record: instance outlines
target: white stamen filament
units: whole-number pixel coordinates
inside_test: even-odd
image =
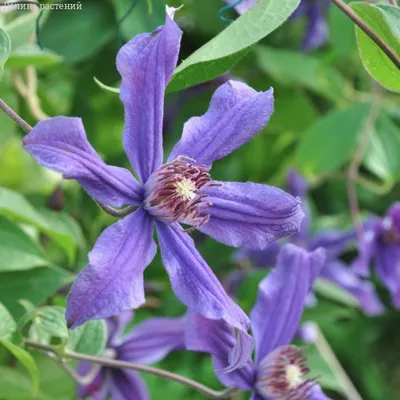
[[[300,385],[303,382],[301,369],[297,365],[291,364],[286,367],[286,376],[288,384],[290,389],[293,389]]]

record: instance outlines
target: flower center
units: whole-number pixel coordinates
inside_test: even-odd
[[[204,165],[196,165],[194,160],[184,156],[180,156],[170,163],[163,165],[151,175],[145,186],[145,198],[144,207],[153,215],[159,219],[168,222],[179,222],[190,225],[196,228],[204,224],[209,219],[208,208],[212,204],[204,199],[208,196],[200,190],[216,185],[211,183],[211,178],[207,170]]]
[[[390,245],[400,244],[400,234],[399,232],[394,225],[392,220],[388,217],[384,219],[382,224],[384,229],[383,236],[383,241],[386,243]]]
[[[311,396],[311,390],[315,383],[314,379],[305,379],[305,375],[309,373],[310,369],[306,363],[307,359],[296,346],[290,345],[286,345],[278,348],[263,359],[258,368],[256,386],[260,395],[267,399],[274,398],[285,400],[308,400]]]

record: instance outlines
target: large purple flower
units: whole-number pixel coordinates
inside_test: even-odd
[[[400,203],[395,203],[389,210],[384,218],[379,218],[375,217],[366,222],[363,239],[359,244],[359,255],[353,264],[353,271],[362,276],[369,276],[371,262],[374,261],[375,270],[379,278],[391,293],[393,303],[396,307],[400,307]]]
[[[342,288],[356,300],[363,312],[369,315],[375,315],[379,314],[383,311],[383,307],[376,293],[374,285],[372,283],[361,278],[350,268],[338,258],[347,250],[349,243],[356,239],[356,234],[354,230],[344,231],[332,230],[320,232],[316,234],[312,232],[312,221],[310,209],[307,199],[307,194],[308,188],[305,179],[294,170],[290,170],[288,174],[287,186],[290,193],[301,198],[303,207],[305,211],[305,217],[302,222],[300,231],[290,238],[291,242],[308,250],[312,251],[320,247],[326,250],[327,259],[325,264],[321,271],[320,278],[328,281]],[[275,242],[263,250],[242,249],[236,256],[238,263],[248,259],[258,267],[270,267],[275,265],[280,248],[280,244]],[[313,304],[311,293],[309,299],[309,305]]]
[[[257,92],[242,82],[229,81],[218,88],[212,98],[208,111],[200,117],[194,117],[185,124],[181,140],[175,146],[163,165],[162,134],[164,92],[177,63],[181,33],[171,16],[167,15],[165,24],[152,33],[139,35],[122,47],[117,56],[117,67],[122,77],[121,96],[125,109],[124,149],[141,182],[140,184],[127,169],[106,165],[88,142],[80,118],[57,117],[38,123],[23,141],[25,148],[41,165],[62,173],[66,179],[76,179],[95,200],[108,206],[137,206],[137,210],[109,227],[101,234],[89,256],[89,264],[79,275],[68,296],[66,317],[69,327],[79,326],[88,319],[105,318],[139,306],[144,302],[143,272],[157,252],[152,232],[156,226],[162,258],[175,294],[188,307],[210,319],[221,319],[239,330],[241,339],[245,339],[249,322],[248,318],[226,293],[217,278],[196,249],[193,240],[180,224],[198,229],[225,244],[263,249],[272,241],[297,231],[303,216],[299,200],[276,188],[253,183],[223,182],[213,181],[209,173],[212,163],[237,149],[263,129],[273,112],[273,91]]]
[[[327,398],[313,379],[309,379],[305,376],[310,370],[300,348],[290,344],[298,328],[303,311],[306,297],[324,263],[325,255],[321,248],[311,253],[288,243],[282,249],[278,259],[277,267],[260,283],[257,301],[250,315],[252,333],[254,337],[256,353],[254,362],[250,361],[243,367],[227,374],[219,373],[229,358],[229,350],[234,337],[234,332],[225,322],[208,320],[201,316],[192,312],[188,313],[185,337],[186,347],[190,350],[211,353],[216,374],[223,385],[253,392],[252,400],[268,400],[299,399],[322,400]]]
[[[293,19],[300,17],[305,17],[307,20],[307,28],[302,47],[304,51],[310,51],[320,47],[328,40],[328,26],[326,18],[327,10],[331,3],[330,0],[302,0],[300,4],[292,16]],[[244,0],[240,1],[236,0],[224,0],[228,4],[233,5],[238,14],[244,14],[260,0]]]
[[[184,334],[185,322],[184,318],[153,318],[145,321],[136,326],[130,333],[123,335],[126,326],[132,318],[132,312],[125,312],[118,318],[114,317],[107,319],[108,339],[104,356],[110,357],[120,360],[145,364],[150,364],[160,361],[172,351],[184,348]],[[146,400],[150,398],[146,385],[138,373],[131,370],[100,367],[89,362],[80,362],[76,371],[83,377],[91,376],[90,383],[78,386],[78,398],[83,399],[89,397],[95,400],[104,400],[108,398],[123,400]]]

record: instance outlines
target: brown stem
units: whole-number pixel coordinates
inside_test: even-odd
[[[397,1],[395,0],[389,0],[389,1],[392,5],[397,6]]]
[[[236,391],[236,388],[231,388],[221,391],[216,391],[198,382],[174,373],[153,367],[125,361],[89,355],[66,350],[63,355],[67,358],[95,363],[111,368],[123,368],[148,373],[178,382],[202,393],[208,397],[216,399],[229,399],[232,394]],[[52,346],[36,342],[26,338],[24,341],[26,345],[41,351],[50,352],[57,355],[57,350]]]
[[[330,0],[343,12],[371,38],[381,49],[400,70],[400,58],[390,46],[383,41],[373,29],[349,6],[341,0]]]
[[[24,120],[9,106],[0,98],[0,108],[24,130],[24,131],[29,132],[32,130],[32,127]]]

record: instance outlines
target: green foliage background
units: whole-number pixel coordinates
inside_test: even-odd
[[[300,18],[292,23],[262,25],[262,32],[252,30],[255,14],[218,37],[213,46],[190,56],[228,26],[216,16],[223,3],[218,0],[170,0],[170,6],[184,5],[176,19],[184,31],[179,68],[168,89],[165,109],[172,115],[164,132],[165,149],[170,149],[180,136],[183,124],[189,117],[205,113],[216,82],[182,94],[181,89],[217,76],[228,70],[233,78],[243,80],[259,91],[274,86],[275,112],[268,126],[252,141],[213,167],[213,179],[258,182],[284,187],[287,168],[295,168],[310,180],[315,229],[350,227],[351,223],[345,184],[346,171],[371,108],[375,85],[363,65],[389,90],[382,92],[381,108],[372,133],[370,143],[362,161],[361,178],[357,191],[362,213],[382,214],[400,195],[400,98],[393,90],[398,90],[399,72],[391,83],[384,65],[375,62],[377,49],[353,25],[338,9],[331,7],[327,15],[330,32],[329,42],[317,51],[306,55],[299,50],[306,22]],[[37,13],[0,14],[0,37],[4,52],[0,51],[1,97],[32,125],[37,122],[27,103],[16,90],[14,77],[29,65],[35,66],[39,76],[38,94],[42,110],[50,116],[70,115],[82,117],[90,141],[107,163],[129,167],[122,148],[123,108],[118,96],[99,87],[93,78],[113,87],[120,86],[114,59],[121,42],[139,33],[152,30],[164,20],[164,1],[140,1],[122,25],[119,38],[116,33],[117,22],[131,5],[131,0],[83,0],[82,10],[45,12],[41,20],[41,41],[46,48],[42,51],[32,41]],[[19,145],[24,132],[0,112],[0,304],[0,334],[3,321],[18,320],[24,316],[34,322],[35,335],[45,334],[67,340],[63,327],[49,328],[45,321],[60,321],[55,310],[65,306],[66,289],[87,260],[87,254],[101,231],[113,221],[73,181],[62,181],[59,176],[38,166]],[[391,307],[387,292],[376,282],[387,309],[381,317],[367,318],[339,292],[333,294],[322,287],[318,292],[319,306],[306,311],[304,319],[317,322],[349,377],[365,400],[398,399],[400,390],[399,335],[400,313]],[[32,352],[36,367],[28,360],[31,355],[10,353],[10,346],[21,344],[21,337],[4,330],[8,348],[0,346],[0,399],[21,400],[32,398],[33,382],[38,379],[37,400],[75,399],[74,383],[53,361]],[[149,305],[137,311],[135,322],[154,315],[179,316],[185,311],[172,292],[158,255],[145,273],[145,278],[161,284],[162,290],[150,296]],[[214,375],[209,358],[199,354],[180,352],[169,357],[159,365],[215,388],[221,387]],[[200,251],[214,271],[222,278],[236,267],[232,260],[233,250],[195,233]],[[307,349],[315,373],[333,399],[346,399],[346,391],[335,369],[312,346]],[[185,398],[196,399],[202,397],[179,384],[145,375],[154,399]],[[237,302],[248,312],[254,303],[258,283],[267,273],[261,270],[240,283]],[[91,349],[80,336],[73,339],[82,352],[97,353],[102,345],[102,327],[97,325]],[[295,0],[265,1],[281,13],[282,23],[299,2]],[[399,49],[399,31],[393,30],[399,14],[394,13],[385,32]],[[355,5],[354,9],[373,19],[366,5]],[[368,66],[368,57],[378,70],[376,77]],[[49,311],[37,306],[57,306]],[[361,62],[356,40],[360,46]]]

